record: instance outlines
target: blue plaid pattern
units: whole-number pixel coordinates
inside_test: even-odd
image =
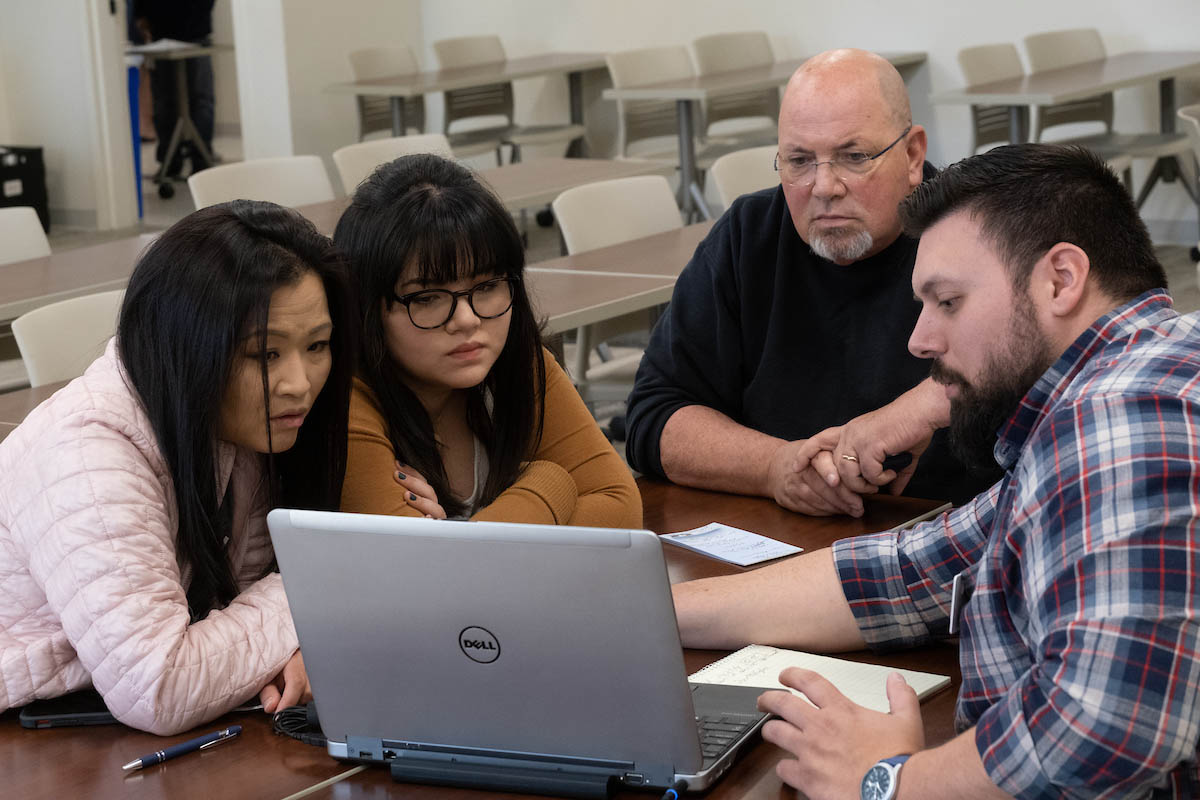
[[[1200,507],[1200,314],[1178,316],[1167,294],[1149,292],[1096,321],[1037,382],[999,433],[995,453],[1006,478],[969,504],[902,534],[882,533],[837,542],[834,555],[844,590],[867,642],[875,649],[916,644],[947,633],[952,578],[964,571],[975,590],[963,614],[959,649],[963,680],[957,707],[958,730],[972,729],[985,768],[1000,788],[1019,798],[1179,798],[1200,796]]]

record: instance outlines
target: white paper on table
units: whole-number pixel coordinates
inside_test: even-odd
[[[133,53],[157,53],[196,47],[201,46],[194,43],[166,38],[162,38],[149,43],[134,45],[126,48],[126,52]]]
[[[696,529],[661,535],[662,539],[704,555],[744,567],[802,552],[802,548],[718,522],[713,522]]]
[[[922,700],[951,684],[948,676],[849,660],[760,645],[749,645],[689,676],[692,682],[755,687],[766,689],[785,689],[804,698],[801,693],[778,682],[778,675],[788,667],[799,667],[817,672],[831,682],[844,695],[854,703],[876,711],[888,713],[891,706],[886,693],[886,677],[893,672],[899,672]]]

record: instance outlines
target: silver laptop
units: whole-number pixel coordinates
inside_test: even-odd
[[[553,794],[602,795],[617,782],[631,786],[670,786],[681,780],[692,790],[706,789],[729,767],[737,750],[766,720],[754,704],[762,689],[688,683],[660,541],[649,531],[436,520],[277,509],[267,519],[330,755],[341,759],[388,764],[396,780]]]

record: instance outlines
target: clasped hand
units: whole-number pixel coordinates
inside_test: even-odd
[[[833,452],[840,438],[842,428],[830,428],[808,439],[784,443],[775,450],[768,471],[768,486],[770,494],[780,506],[806,515],[821,516],[844,514],[859,518],[863,513],[862,495],[879,491],[876,487],[867,485],[857,492],[842,482]]]

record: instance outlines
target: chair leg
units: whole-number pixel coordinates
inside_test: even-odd
[[[1156,161],[1150,173],[1138,194],[1135,204],[1136,208],[1140,210],[1151,192],[1154,186],[1162,175],[1162,167],[1160,161]]]

